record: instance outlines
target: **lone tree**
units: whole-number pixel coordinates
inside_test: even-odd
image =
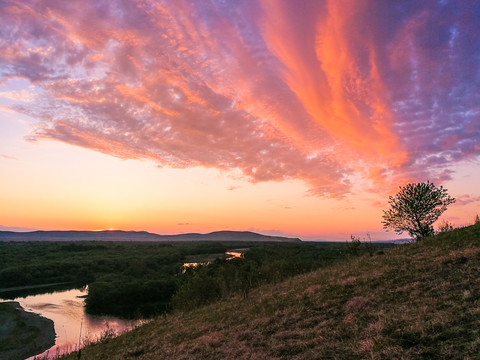
[[[441,185],[438,189],[432,182],[409,184],[400,187],[400,191],[394,196],[389,196],[390,209],[383,211],[383,224],[385,229],[392,229],[399,234],[405,231],[411,236],[417,240],[423,237],[433,235],[434,231],[433,224],[447,208],[448,205],[455,202],[455,198],[450,197],[445,189]]]

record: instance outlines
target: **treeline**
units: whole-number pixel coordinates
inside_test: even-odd
[[[310,271],[331,263],[348,255],[345,243],[197,243],[96,243],[0,243],[0,288],[58,283],[67,288],[89,285],[89,290],[86,305],[87,312],[94,314],[106,314],[132,318],[151,316],[172,309],[189,309],[237,294],[247,297],[251,289],[261,284],[280,281],[290,276]],[[222,255],[226,251],[240,246],[249,248],[243,258],[227,260]],[[184,268],[183,263],[193,261],[211,259],[211,264]],[[8,293],[0,293],[0,297],[8,297]]]
[[[184,255],[181,248],[177,248],[170,245],[158,244],[136,244],[128,243],[124,244],[94,243],[15,243],[0,243],[0,288],[58,283],[68,283],[72,286],[80,286],[88,284],[104,275],[129,271],[135,264],[146,262],[151,266],[153,270],[158,269],[157,264],[180,264]]]
[[[124,273],[126,275],[149,275],[161,273],[165,270],[165,266],[179,268],[187,256],[198,254],[221,253],[227,250],[228,246],[218,243],[155,243],[123,242],[117,243],[105,242],[0,242],[0,288],[67,282],[77,285],[86,285],[103,275]]]
[[[17,291],[2,291],[14,287],[27,287],[49,284],[59,284],[46,290],[61,290],[89,285],[89,293],[86,303],[87,311],[93,314],[107,314],[125,317],[143,317],[165,311],[171,297],[178,287],[179,281],[176,276],[181,272],[185,258],[213,253],[222,254],[228,249],[226,245],[214,242],[192,243],[156,243],[122,242],[118,243],[104,242],[0,242],[0,296],[7,299],[39,293],[45,289],[25,289]]]
[[[227,261],[217,261],[211,264],[188,269],[181,278],[181,284],[172,299],[171,308],[176,309],[190,309],[235,295],[239,295],[245,298],[249,295],[250,290],[264,283],[275,283],[288,277],[307,272],[317,269],[343,257],[345,253],[344,244],[310,243],[304,243],[298,244],[292,243],[290,244],[259,244],[248,251],[243,258],[239,258]]]
[[[126,317],[138,317],[158,314],[173,309],[190,309],[238,294],[246,298],[251,289],[263,283],[275,282],[297,274],[307,272],[325,265],[344,256],[346,247],[342,244],[274,243],[249,244],[249,249],[243,257],[230,260],[218,259],[208,264],[185,268],[176,264],[161,263],[153,259],[133,263],[122,272],[101,277],[89,285],[89,294],[86,300],[87,312],[100,314],[105,313]],[[219,244],[209,249],[212,253],[218,253],[224,245]],[[205,248],[199,247],[196,255],[203,255]]]

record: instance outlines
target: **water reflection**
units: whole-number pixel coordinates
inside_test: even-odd
[[[56,334],[56,345],[40,355],[42,356],[47,354],[51,357],[77,350],[80,342],[81,346],[90,341],[99,339],[106,331],[112,331],[116,333],[120,333],[131,329],[136,326],[138,322],[124,320],[112,317],[102,317],[86,314],[84,306],[84,298],[87,294],[87,289],[76,289],[65,291],[15,298],[26,311],[30,311],[41,315],[54,321],[54,325]]]
[[[225,252],[224,257],[219,257],[208,259],[203,258],[203,261],[187,262],[183,263],[183,272],[185,273],[187,268],[194,268],[200,265],[207,265],[211,263],[216,259],[219,258],[227,260],[230,260],[238,258],[242,258],[246,255],[244,254],[250,249],[246,248],[242,248],[244,249],[237,249],[229,250]]]
[[[237,258],[242,258],[244,255],[245,251],[241,251],[243,250],[241,249],[237,250],[234,250],[226,252],[226,255],[229,256],[226,260],[231,260]]]
[[[183,264],[184,268],[192,267],[194,268],[200,265],[208,264],[211,262],[187,262]]]

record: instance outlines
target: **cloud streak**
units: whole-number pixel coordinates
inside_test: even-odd
[[[11,156],[3,154],[0,154],[0,158],[2,158],[8,160],[18,160],[18,158]]]
[[[410,180],[444,180],[451,176],[449,166],[464,159],[478,156],[480,152],[480,77],[479,6],[433,2],[387,4],[370,1],[249,1],[230,3],[215,1],[197,3],[184,1],[12,1],[0,2],[0,81],[5,83],[14,78],[26,78],[39,89],[35,97],[9,107],[40,120],[30,140],[53,139],[99,151],[125,159],[150,159],[162,166],[182,168],[198,166],[240,170],[251,182],[301,179],[309,185],[312,193],[322,196],[341,197],[350,191],[352,176],[359,174],[378,186]],[[9,100],[18,95],[8,92]]]

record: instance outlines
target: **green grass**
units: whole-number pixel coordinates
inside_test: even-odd
[[[97,344],[93,344],[82,350],[82,359],[337,359],[480,359],[480,225],[447,232],[420,242],[396,247],[372,256],[366,255],[350,258],[313,272],[288,279],[280,283],[262,286],[251,291],[247,299],[237,297],[187,312],[179,312],[160,317],[133,331]],[[75,359],[76,355],[72,354],[66,358]]]

